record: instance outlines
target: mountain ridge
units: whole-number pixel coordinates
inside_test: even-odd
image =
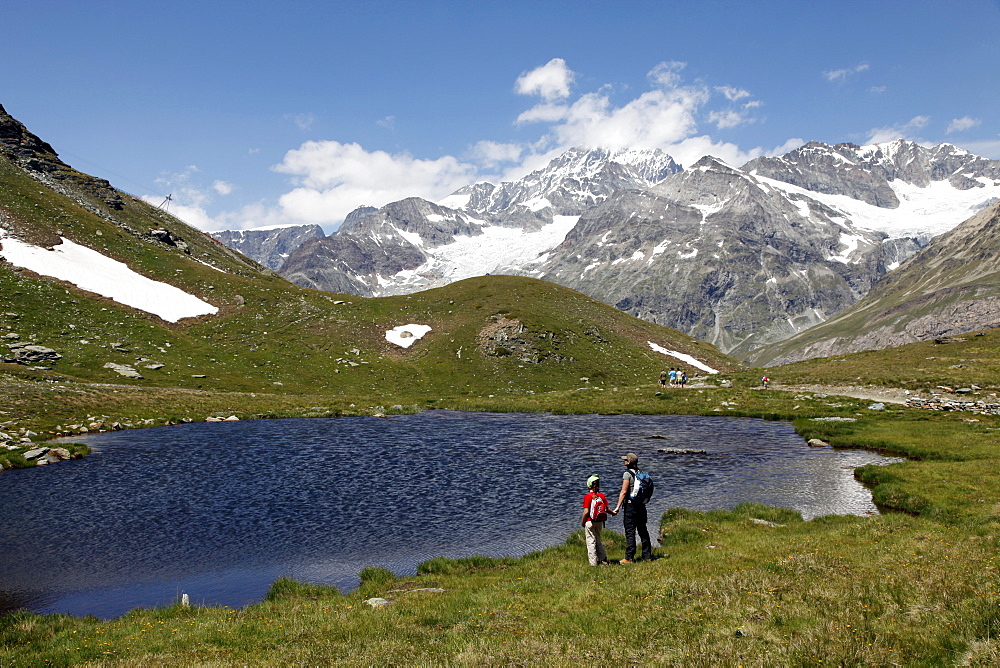
[[[518,182],[472,185],[435,204],[413,205],[405,217],[395,202],[378,210],[364,209],[322,243],[298,247],[280,271],[291,280],[318,289],[333,289],[362,295],[405,294],[480,273],[521,274],[555,281],[607,301],[631,313],[706,339],[735,354],[744,355],[817,324],[857,302],[879,278],[895,268],[940,232],[952,227],[1000,193],[1000,164],[947,145],[926,148],[909,141],[866,146],[812,142],[778,158],[752,160],[740,169],[708,156],[684,170],[661,152],[632,152],[623,165],[610,159],[620,154],[574,148]],[[709,247],[708,237],[727,248],[758,249],[733,256]],[[638,229],[634,218],[652,202],[660,202],[657,212],[649,211]],[[464,226],[443,229],[437,222],[462,219]],[[602,243],[617,238],[617,250]],[[435,230],[425,240],[420,230]],[[627,209],[630,200],[640,209]]]

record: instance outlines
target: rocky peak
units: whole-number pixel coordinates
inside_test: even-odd
[[[62,161],[51,146],[32,133],[21,123],[12,117],[0,105],[0,156],[4,156],[35,178],[52,187],[61,187],[65,194],[80,191],[103,202],[109,208],[119,210],[124,207],[121,196],[108,181],[90,176],[77,171]]]
[[[378,212],[377,207],[367,206],[360,206],[348,214],[345,218],[339,229],[346,230],[353,228],[360,222]]]
[[[469,193],[469,198],[464,208],[487,218],[496,223],[529,227],[550,222],[553,215],[578,215],[620,190],[647,187],[680,170],[671,157],[657,149],[624,149],[614,151],[602,148],[590,149],[577,147],[569,150],[554,159],[543,168],[535,171],[516,181],[504,182],[494,187],[482,183]]]
[[[705,156],[689,168],[672,175],[651,189],[658,195],[682,204],[702,209],[707,214],[709,209],[716,208],[750,185],[757,185],[747,174],[712,156]]]
[[[762,157],[751,160],[741,168],[751,175],[758,175],[792,184],[821,194],[845,195],[872,205],[887,208],[898,208],[899,199],[883,174],[871,171],[869,164],[863,164],[857,149],[848,144],[832,146],[819,142],[810,142],[780,157]]]
[[[8,114],[1,104],[0,107],[0,146],[10,151],[17,159],[28,160],[44,158],[49,161],[58,161],[58,157],[54,149],[48,144],[32,133],[21,123]]]

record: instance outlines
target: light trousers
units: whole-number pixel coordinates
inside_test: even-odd
[[[585,525],[585,535],[589,562],[591,566],[597,566],[600,562],[607,561],[607,556],[601,540],[601,532],[605,523],[601,522],[587,521]]]

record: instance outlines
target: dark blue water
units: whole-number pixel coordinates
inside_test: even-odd
[[[607,494],[621,488],[621,454],[634,450],[657,483],[649,511],[651,534],[667,508],[717,509],[749,500],[794,508],[805,515],[875,513],[869,493],[853,479],[850,467],[886,460],[873,453],[808,447],[787,423],[738,418],[459,413],[431,411],[405,416],[204,423],[86,436],[95,452],[84,460],[4,473],[0,479],[0,610],[24,607],[37,611],[117,616],[134,607],[166,605],[188,592],[193,603],[241,606],[261,599],[272,581],[283,575],[348,589],[357,585],[359,571],[367,565],[384,566],[400,574],[413,572],[419,563],[434,556],[519,555],[561,542],[577,528],[587,476],[601,474]],[[680,456],[656,453],[663,447],[703,448],[709,454]],[[621,518],[609,520],[610,528],[621,530]]]

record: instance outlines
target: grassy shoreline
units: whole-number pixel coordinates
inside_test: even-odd
[[[196,607],[137,610],[115,620],[18,613],[0,619],[0,663],[7,665],[141,665],[456,664],[460,665],[649,662],[672,665],[932,664],[991,665],[1000,660],[1000,601],[996,528],[1000,510],[1000,475],[995,466],[1000,437],[997,417],[936,413],[896,406],[873,412],[863,400],[750,389],[699,387],[657,393],[653,387],[585,389],[512,397],[347,397],[175,392],[161,388],[122,394],[106,388],[65,405],[61,413],[36,417],[39,428],[54,427],[79,412],[141,417],[144,409],[155,405],[165,419],[232,412],[242,417],[369,414],[379,407],[572,413],[680,413],[787,419],[804,438],[819,437],[836,446],[874,449],[910,457],[905,463],[856,470],[886,514],[872,518],[828,516],[804,522],[794,512],[751,504],[709,513],[672,509],[659,521],[662,559],[629,567],[588,568],[579,531],[562,544],[518,559],[433,559],[422,564],[416,577],[397,577],[382,569],[365,569],[361,587],[345,595],[333,588],[279,580],[263,602],[238,610]],[[374,596],[393,601],[389,607],[374,609],[363,602]],[[608,541],[612,558],[624,551],[620,537]],[[815,417],[849,417],[856,422],[816,422]]]

